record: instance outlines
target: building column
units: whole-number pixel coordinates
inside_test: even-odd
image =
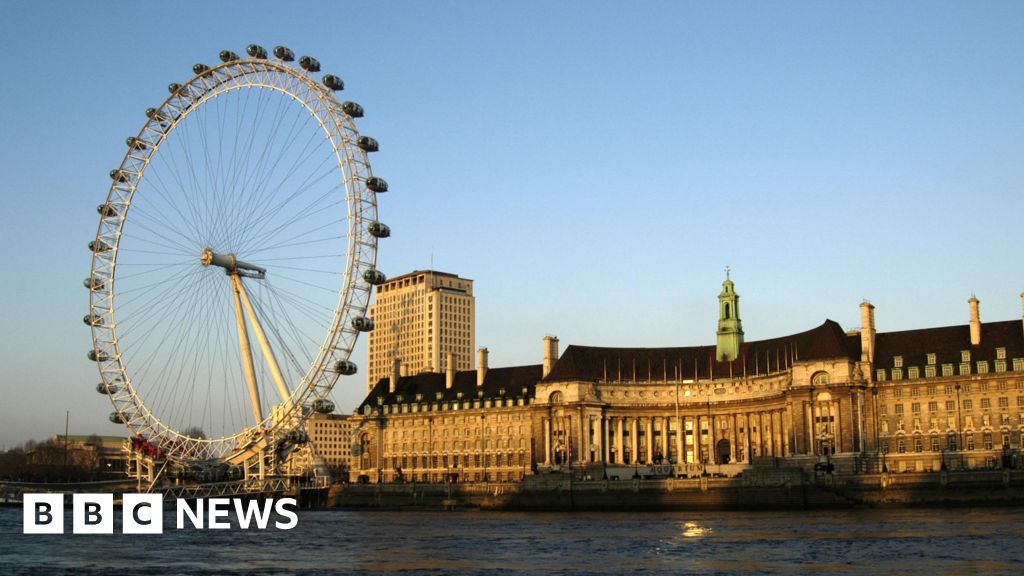
[[[645,418],[645,424],[646,456],[646,463],[649,465],[653,463],[654,433],[653,427],[654,425],[654,418],[652,417]]]
[[[749,412],[745,412],[743,415],[745,435],[744,439],[745,443],[745,447],[746,461],[748,464],[753,462],[752,457],[753,456],[751,452],[752,439],[751,420]]]
[[[676,464],[682,464],[685,462],[684,439],[685,430],[684,429],[685,417],[674,418],[676,425]]]
[[[615,441],[617,452],[615,460],[615,463],[620,464],[624,464],[624,421],[622,417],[614,417]]]
[[[716,417],[713,413],[709,418],[709,433],[708,437],[709,445],[708,449],[709,459],[709,464],[713,464],[717,463],[717,460],[715,452],[716,434]]]
[[[737,422],[738,418],[736,412],[729,415],[730,423],[730,429],[732,436],[730,443],[730,448],[732,455],[731,460],[736,463],[740,463],[739,452],[740,454],[739,438]]]
[[[662,462],[669,462],[669,442],[670,424],[669,426],[670,418],[666,417],[662,419]]]
[[[637,458],[637,453],[640,452],[640,419],[635,417],[630,419],[630,448],[632,449],[630,455],[630,460],[627,464],[635,464],[640,461]]]
[[[544,462],[546,466],[551,464],[551,418],[542,418],[542,420],[544,431]]]

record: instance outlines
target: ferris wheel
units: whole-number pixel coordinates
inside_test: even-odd
[[[388,191],[387,181],[372,174],[369,154],[378,150],[377,140],[359,134],[354,119],[364,116],[361,105],[335,97],[345,86],[334,74],[320,75],[320,62],[279,45],[270,53],[253,43],[243,56],[224,50],[217,65],[195,64],[191,80],[168,85],[169,96],[157,107],[147,109],[143,128],[126,142],[128,148],[119,166],[109,173],[113,183],[100,206],[97,237],[90,242],[89,311],[83,321],[91,327],[93,345],[87,356],[98,365],[101,379],[96,390],[108,396],[114,407],[110,420],[126,425],[136,441],[169,460],[192,464],[214,462],[263,467],[269,454],[305,443],[304,421],[312,412],[334,412],[330,392],[340,377],[357,373],[350,357],[359,334],[374,328],[367,309],[373,287],[386,279],[376,268],[377,241],[391,232],[377,217],[377,194]]]

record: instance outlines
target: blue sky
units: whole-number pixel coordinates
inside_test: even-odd
[[[2,293],[0,446],[56,433],[70,409],[73,433],[123,433],[105,422],[110,403],[95,392],[96,367],[85,359],[90,337],[80,320],[87,307],[88,240],[95,234],[96,213],[129,136],[140,129],[144,109],[163,100],[168,82],[187,80],[194,62],[213,62],[222,48],[241,52],[251,41],[311,54],[346,81],[346,96],[367,108],[359,129],[382,142],[373,170],[391,183],[380,214],[395,233],[380,249],[380,267],[391,276],[431,265],[476,280],[478,345],[490,347],[492,366],[540,362],[542,335],[557,334],[563,343],[635,346],[691,345],[712,342],[723,266],[732,266],[748,340],[806,330],[829,318],[855,328],[861,298],[875,302],[880,331],[965,323],[970,293],[982,299],[982,321],[1020,318],[1024,196],[1024,4],[1010,2],[786,3],[584,2],[379,2],[65,3],[0,1],[0,45],[7,67],[0,89],[0,192],[8,212],[1,234],[9,262]],[[360,401],[362,380],[334,393],[343,409]]]

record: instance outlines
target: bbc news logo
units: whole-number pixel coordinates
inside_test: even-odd
[[[188,524],[197,529],[230,529],[234,526],[230,520],[233,513],[237,528],[266,530],[270,526],[283,530],[295,528],[298,522],[296,498],[249,500],[238,498],[211,498],[206,500],[196,498],[191,505],[186,499],[177,499],[175,505],[176,529],[181,530]],[[112,494],[74,494],[72,501],[72,534],[113,534],[116,511]],[[164,499],[162,494],[125,494],[122,499],[122,534],[162,534],[164,530]],[[27,494],[23,494],[23,534],[63,534],[65,529],[64,494]]]

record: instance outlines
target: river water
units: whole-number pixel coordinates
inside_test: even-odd
[[[488,575],[555,574],[782,574],[798,572],[829,574],[1024,574],[1024,509],[878,510],[787,512],[570,513],[301,511],[295,530],[176,530],[170,524],[163,535],[123,535],[116,526],[114,535],[23,535],[21,508],[0,508],[0,574],[50,575],[108,573],[162,575],[191,574],[475,574]],[[173,511],[164,518],[173,523]]]

